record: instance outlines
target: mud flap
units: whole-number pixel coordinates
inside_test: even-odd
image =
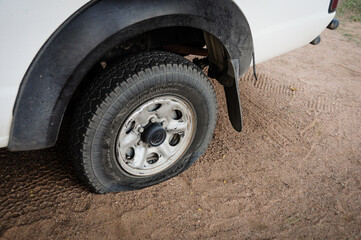
[[[228,62],[228,69],[227,74],[222,76],[222,82],[226,82],[230,84],[224,84],[224,89],[226,97],[228,113],[230,121],[234,129],[239,132],[242,130],[242,112],[240,96],[239,91],[239,59],[229,59]],[[223,79],[227,77],[229,79]]]

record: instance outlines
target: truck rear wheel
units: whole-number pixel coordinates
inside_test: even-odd
[[[107,68],[91,82],[74,109],[71,125],[71,132],[72,136],[70,144],[75,169],[83,180],[94,192],[101,193],[114,192],[144,188],[159,183],[177,175],[186,169],[204,153],[214,132],[217,116],[217,104],[213,87],[205,75],[197,66],[185,59],[172,53],[157,51],[151,51],[133,55]]]

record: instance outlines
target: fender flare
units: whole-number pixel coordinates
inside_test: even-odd
[[[235,129],[241,131],[241,107],[239,98],[238,83],[239,78],[249,67],[252,59],[253,45],[250,27],[244,15],[235,3],[230,0],[210,0],[206,1],[188,0],[157,0],[153,1],[139,0],[101,0],[99,1],[92,1],[80,9],[61,25],[46,42],[36,56],[27,71],[21,83],[14,108],[14,115],[10,133],[8,150],[33,150],[53,146],[56,142],[63,117],[69,102],[78,85],[94,64],[108,51],[120,43],[145,32],[166,27],[181,26],[190,27],[202,30],[217,38],[223,45],[227,52],[232,73],[234,84],[225,88],[230,119]]]

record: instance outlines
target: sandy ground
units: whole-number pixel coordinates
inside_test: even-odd
[[[40,151],[16,153],[0,150],[0,238],[7,239],[208,239],[361,239],[361,49],[359,43],[342,34],[344,30],[326,31],[322,34],[323,40],[319,46],[307,46],[257,66],[259,80],[255,81],[250,72],[240,80],[244,119],[244,131],[240,134],[235,132],[229,124],[223,91],[220,85],[215,83],[219,104],[219,117],[214,137],[205,155],[187,171],[175,178],[159,185],[138,191],[104,195],[91,194],[76,178],[62,146]],[[353,23],[350,28],[357,34],[361,34],[361,23]]]

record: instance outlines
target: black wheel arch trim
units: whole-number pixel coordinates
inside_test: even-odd
[[[239,78],[249,67],[252,59],[253,43],[250,27],[245,16],[234,2],[230,0],[221,1],[217,0],[200,1],[194,0],[156,0],[152,1],[140,0],[101,0],[90,2],[76,12],[58,28],[43,46],[34,59],[22,80],[15,104],[8,148],[10,150],[31,150],[45,148],[54,145],[57,139],[63,116],[70,100],[78,85],[95,63],[108,51],[120,43],[130,39],[142,33],[160,28],[179,26],[191,27],[202,30],[216,37],[223,45],[229,57],[228,61],[232,66],[234,84],[225,88],[230,120],[235,129],[240,131],[242,126],[241,107],[239,98],[238,83]]]

